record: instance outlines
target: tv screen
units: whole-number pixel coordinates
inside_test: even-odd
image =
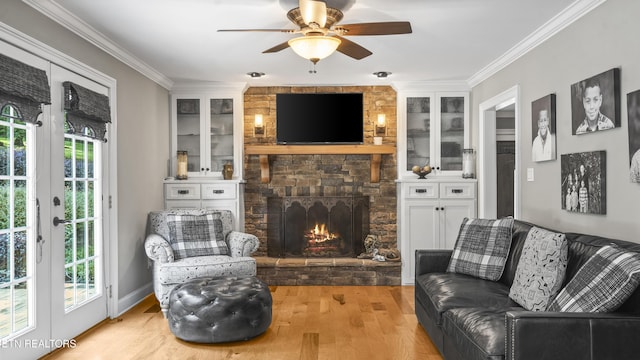
[[[362,144],[364,135],[363,130],[363,93],[315,93],[313,94],[276,94],[276,140],[278,144]]]

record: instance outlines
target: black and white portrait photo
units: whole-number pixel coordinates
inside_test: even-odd
[[[556,125],[555,94],[551,94],[532,102],[532,162],[538,162],[556,160],[556,140],[555,136],[556,130]]]
[[[571,113],[573,134],[578,135],[593,132],[612,129],[621,126],[620,113],[620,69],[616,68],[607,71],[571,85]]]
[[[628,94],[627,95],[628,126],[629,146],[630,170],[630,178],[631,182],[640,183],[640,90],[637,90]]]
[[[588,152],[565,154],[561,155],[561,179],[562,209],[574,212],[596,214],[606,214],[606,151],[596,151],[592,152]]]

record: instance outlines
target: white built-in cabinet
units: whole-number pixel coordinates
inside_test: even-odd
[[[171,124],[171,173],[175,175],[177,167],[177,151],[187,151],[188,159],[188,177],[197,177],[222,178],[222,169],[225,164],[231,163],[235,169],[234,177],[242,178],[242,150],[243,112],[242,93],[238,91],[206,92],[208,93],[188,92],[172,93],[171,98],[172,109]]]
[[[420,166],[429,165],[433,168],[433,175],[450,176],[457,176],[462,174],[462,150],[469,147],[469,95],[468,91],[452,92],[398,91],[398,169],[399,177],[411,176],[411,167],[416,165]]]
[[[413,284],[415,275],[415,250],[420,249],[453,249],[463,219],[476,217],[477,205],[476,197],[477,183],[475,179],[449,178],[435,178],[422,180],[415,179],[399,182],[399,240],[402,257],[402,284]]]
[[[202,208],[220,210],[230,210],[234,215],[234,226],[237,231],[242,231],[244,228],[244,211],[243,192],[244,182],[238,179],[226,180],[200,178],[195,179],[179,180],[165,180],[164,185],[164,189],[165,209],[171,209],[182,208],[193,209]]]
[[[477,217],[477,180],[462,178],[463,161],[462,150],[470,147],[469,98],[469,90],[450,85],[444,92],[438,89],[425,90],[429,86],[399,86],[397,110],[398,128],[397,142],[398,156],[398,245],[402,255],[402,284],[413,284],[415,277],[415,250],[420,249],[453,249],[463,218]],[[429,165],[434,169],[425,179],[419,179],[410,169],[416,165],[420,166]]]
[[[243,104],[242,87],[222,87],[197,84],[180,84],[175,86],[171,93],[171,127],[169,172],[170,176],[164,181],[164,196],[165,208],[202,208],[232,210],[235,218],[235,227],[240,230],[244,229],[243,170]],[[188,162],[188,180],[176,180],[177,160],[177,151],[186,151]],[[231,180],[223,180],[222,170],[225,164],[231,164],[235,170]]]

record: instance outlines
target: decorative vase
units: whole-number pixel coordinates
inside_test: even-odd
[[[233,174],[234,170],[233,165],[231,162],[227,162],[227,163],[223,165],[222,175],[225,180],[229,180],[232,179]]]

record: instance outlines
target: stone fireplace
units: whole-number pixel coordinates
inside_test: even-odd
[[[272,197],[267,200],[267,255],[273,257],[298,257],[315,258],[354,257],[364,251],[363,241],[369,232],[369,196],[289,196],[287,197]]]
[[[362,252],[362,245],[354,244],[353,255],[326,257],[283,257],[273,254],[269,245],[271,221],[278,221],[269,216],[269,201],[274,198],[301,197],[352,197],[356,195],[368,197],[367,227],[363,228],[362,232],[378,236],[383,247],[392,248],[397,247],[397,220],[396,216],[397,192],[396,153],[382,155],[379,167],[380,176],[378,182],[371,182],[371,155],[355,154],[286,154],[270,155],[267,162],[262,162],[259,156],[245,152],[244,161],[244,177],[246,181],[244,193],[245,231],[258,237],[260,245],[255,255],[258,275],[271,285],[400,285],[400,262],[378,262],[354,257]],[[310,87],[249,87],[244,94],[244,148],[257,145],[276,145],[276,93],[315,92],[321,93],[336,92],[363,93],[364,119],[364,144],[373,146],[377,114],[385,113],[387,124],[386,133],[381,136],[384,145],[396,146],[396,92],[391,86],[332,86]],[[262,114],[264,123],[264,133],[254,134],[254,114]],[[268,183],[261,182],[263,166],[268,166],[270,174]]]

